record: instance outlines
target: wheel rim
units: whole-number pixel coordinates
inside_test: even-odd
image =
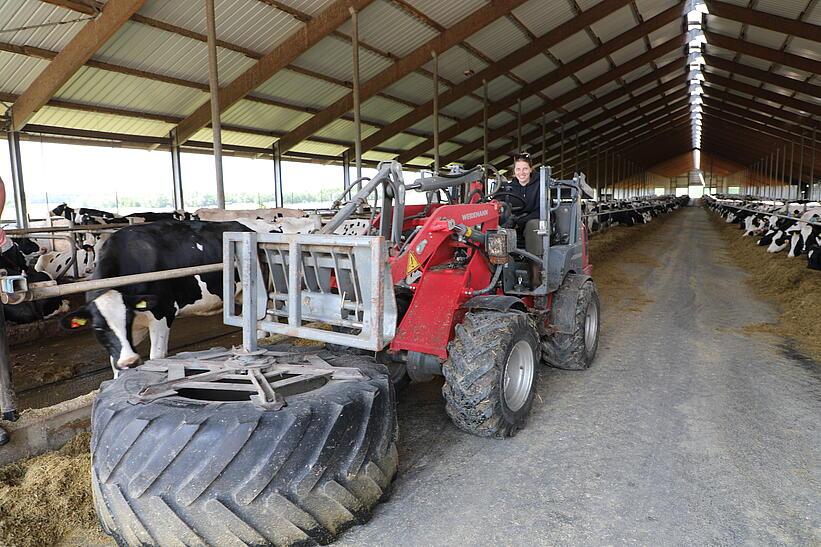
[[[594,298],[588,306],[585,318],[585,334],[584,338],[585,348],[588,353],[592,351],[597,339],[598,324],[599,320],[598,305]]]
[[[523,407],[529,397],[532,386],[535,367],[534,366],[533,350],[526,340],[519,340],[510,351],[505,368],[503,392],[506,405],[512,411],[517,411]]]

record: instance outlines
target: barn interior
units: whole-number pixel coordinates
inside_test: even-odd
[[[817,538],[819,493],[810,479],[818,454],[817,393],[821,356],[821,255],[770,254],[737,231],[740,212],[780,215],[818,235],[821,216],[801,216],[821,206],[821,159],[817,131],[821,115],[821,4],[816,0],[6,0],[0,3],[0,171],[7,192],[1,222],[11,236],[48,237],[53,206],[100,207],[119,183],[115,212],[257,208],[331,209],[337,197],[390,161],[401,163],[406,183],[431,174],[466,172],[477,166],[513,179],[514,158],[526,153],[535,172],[544,166],[555,180],[585,179],[591,204],[637,210],[682,200],[646,225],[590,230],[589,250],[602,305],[602,332],[595,366],[582,373],[544,369],[528,425],[515,438],[497,443],[465,435],[451,425],[440,397],[442,381],[416,382],[398,397],[400,474],[391,501],[375,510],[372,521],[340,535],[340,545],[424,544],[687,543],[811,543]],[[40,420],[56,405],[83,396],[113,376],[106,353],[90,332],[66,336],[52,319],[9,329],[11,348],[0,361],[0,380],[26,418]],[[69,540],[81,544],[113,541],[98,530],[89,494],[77,493],[89,518],[37,528],[45,517],[30,508],[4,508],[4,498],[21,495],[16,482],[0,480],[0,515],[13,523],[1,544]],[[172,353],[242,344],[242,334],[219,317],[180,319],[170,341]],[[26,455],[44,451],[87,425],[66,428],[67,418],[50,431],[17,435],[56,439],[26,445]],[[128,203],[143,190],[163,200]],[[91,400],[86,397],[74,416],[88,416]],[[42,240],[51,251],[62,235]],[[84,302],[79,293],[70,298],[72,308]]]

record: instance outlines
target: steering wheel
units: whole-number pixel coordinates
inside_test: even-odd
[[[488,196],[487,200],[498,200],[501,198],[513,198],[514,202],[518,202],[518,204],[510,203],[511,209],[511,213],[517,214],[522,212],[527,206],[526,200],[517,194],[511,192],[505,191],[497,191],[494,195]]]

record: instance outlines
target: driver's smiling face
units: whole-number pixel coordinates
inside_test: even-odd
[[[523,186],[527,185],[529,183],[532,169],[528,162],[524,161],[516,161],[514,167],[514,174],[518,182]]]

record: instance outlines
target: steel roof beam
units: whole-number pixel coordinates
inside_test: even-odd
[[[722,86],[766,100],[818,116],[821,116],[821,106],[802,101],[798,99],[770,91],[734,80],[712,73],[706,72],[705,77],[707,82]]]
[[[21,130],[31,118],[35,112],[49,101],[53,96],[91,57],[143,4],[146,0],[109,0],[96,18],[88,22],[38,76],[34,80],[13,105],[11,115],[12,130]]]
[[[641,103],[686,83],[686,79],[682,77],[670,81],[657,88],[650,89],[638,95],[632,99],[624,102],[611,109],[578,124],[570,129],[573,135],[589,129],[592,132],[608,131],[613,128],[619,126],[627,116],[622,116],[614,120],[615,115],[629,109],[637,106]],[[687,94],[682,92],[665,95],[645,106],[648,110],[653,111],[668,104],[672,100],[683,98]],[[531,147],[535,142],[541,139],[541,129],[525,136],[522,141]],[[508,144],[492,151],[488,156],[495,158],[501,155],[509,155],[512,144]],[[561,137],[557,135],[553,138],[547,140],[546,145],[552,152],[552,147],[561,145]],[[596,129],[596,125],[607,120],[612,120],[605,125]],[[533,159],[540,158],[541,151],[532,155]],[[585,137],[591,133],[584,133]],[[572,147],[573,143],[567,143]]]
[[[704,32],[708,44],[755,57],[782,65],[787,66],[815,74],[821,73],[821,62],[805,57],[759,45],[748,41],[738,39],[714,32],[706,30]]]
[[[726,91],[717,87],[712,83],[708,81],[704,87],[706,96],[716,98],[727,102],[731,102],[737,105],[784,120],[791,122],[797,125],[804,126],[810,128],[816,127],[820,124],[809,116],[802,115],[772,107],[772,106],[749,99]]]
[[[360,98],[363,102],[372,97],[379,91],[399,80],[428,62],[432,52],[442,53],[460,42],[521,4],[526,0],[499,0],[483,6],[449,28],[444,32],[439,34],[369,80],[363,83],[360,92]],[[353,108],[353,98],[351,93],[346,95],[285,135],[279,142],[281,151],[289,150],[314,133],[340,117]]]
[[[802,130],[801,126],[788,122],[782,122],[773,118],[768,117],[759,113],[736,106],[727,102],[723,102],[709,95],[705,95],[704,100],[704,104],[745,118],[748,118],[762,124],[794,134],[800,135]]]
[[[704,54],[707,69],[714,67],[729,72],[741,75],[780,87],[809,95],[815,97],[821,97],[821,86],[815,85],[803,80],[784,76],[765,70],[763,70],[708,54]]]
[[[606,73],[589,81],[582,86],[568,92],[555,99],[536,108],[525,114],[522,118],[522,124],[530,123],[538,120],[544,112],[548,112],[574,100],[600,87],[629,73],[654,59],[681,47],[683,42],[681,34],[680,35],[644,53]],[[443,165],[456,160],[478,148],[483,143],[483,139],[477,139],[453,152],[442,159]],[[517,123],[511,122],[491,131],[489,138],[489,142],[505,136],[515,129]],[[404,153],[399,158],[406,157],[409,154]]]
[[[684,75],[680,77],[669,81],[658,87],[650,89],[639,94],[634,97],[598,114],[590,119],[582,121],[571,127],[565,129],[566,132],[576,133],[593,127],[630,108],[638,106],[643,102],[687,83]],[[634,89],[645,86],[646,82],[638,82],[647,79],[655,80],[658,74],[650,74],[637,80],[602,97],[598,102],[604,104],[625,95]],[[552,123],[565,123],[579,118],[592,110],[592,108],[587,108],[593,103],[589,103]],[[523,136],[523,142],[531,145],[541,139],[541,128]],[[509,143],[488,153],[492,158],[504,154],[508,154],[512,149]],[[558,135],[548,141],[551,147],[554,143],[561,143]],[[683,67],[676,63],[675,69],[681,71]],[[666,100],[670,100],[673,95],[667,95]],[[670,63],[666,68],[674,64]]]
[[[821,26],[760,11],[744,6],[739,6],[715,0],[706,0],[710,16],[715,16],[785,34],[803,38],[817,42],[821,40]]]
[[[580,15],[539,37],[463,81],[440,94],[438,99],[440,108],[461,99],[482,86],[483,80],[491,81],[513,68],[536,56],[565,39],[582,30],[591,23],[601,19],[627,4],[632,0],[606,0]],[[409,127],[423,120],[431,115],[432,101],[428,101],[371,136],[363,140],[363,150],[367,150],[401,132],[404,128]],[[449,140],[454,129],[448,127],[440,136],[440,140]],[[571,76],[574,71],[563,68],[556,72],[564,70]],[[511,107],[514,101],[506,104]]]
[[[350,16],[349,8],[361,10],[374,0],[336,0],[316,17],[298,29],[283,42],[261,58],[251,67],[231,82],[220,89],[219,98],[220,112],[223,112],[289,64],[300,55],[313,46],[347,20]],[[209,99],[181,122],[176,128],[179,141],[183,143],[189,139],[211,119],[211,103]]]

